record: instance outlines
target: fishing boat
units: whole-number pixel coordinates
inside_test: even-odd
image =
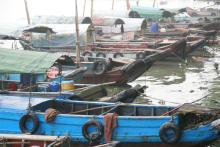
[[[119,141],[121,146],[131,147],[138,146],[167,147],[176,146],[180,147],[199,146],[204,146],[214,142],[220,138],[219,132],[220,132],[219,108],[210,108],[187,104],[179,106],[169,106],[161,105],[157,106],[138,104],[112,103],[96,102],[78,101],[49,99],[41,98],[16,97],[14,96],[0,95],[0,133],[7,134],[20,134],[27,133],[36,135],[57,136],[69,136],[72,145],[81,146],[87,146],[93,144],[103,143],[107,141]],[[110,125],[112,122],[113,126]]]
[[[100,42],[97,44],[90,45],[84,50],[87,50],[83,52],[84,57],[85,56],[92,56],[110,58],[108,57],[113,58],[124,57],[136,59],[142,59],[147,58],[148,55],[151,55],[159,51],[163,51],[167,49],[171,49],[169,55],[171,55],[173,53],[183,57],[184,55],[186,44],[186,40],[184,39],[180,39],[178,40],[174,40],[171,42],[164,44],[160,43],[162,42],[161,40],[156,43],[150,45],[149,43],[143,42],[115,42]],[[127,48],[129,47],[134,47],[132,48]],[[152,46],[151,47],[151,48],[148,47]]]
[[[70,76],[77,67],[76,57],[71,57],[64,54],[56,54],[43,52],[25,51],[12,50],[4,49],[0,49],[1,51],[0,55],[8,60],[2,60],[1,67],[1,71],[0,71],[3,80],[14,80],[10,77],[16,78],[16,81],[20,81],[20,76],[18,75],[15,77],[6,74],[11,73],[11,74],[22,73],[31,73],[38,69],[43,70],[44,74],[40,76],[42,81],[47,80],[47,75],[45,79],[45,74],[50,67],[54,65],[55,61],[60,61],[57,63],[61,63],[62,67],[55,66],[57,72],[53,78],[58,82],[65,77],[57,78],[56,77],[57,74],[62,71],[63,75],[67,74],[70,79],[75,81],[76,83],[85,84],[97,84],[111,82],[116,82],[122,84],[133,81],[141,75],[146,71],[152,66],[152,61],[149,60],[143,61],[142,60],[138,61],[126,59],[117,60],[97,58],[85,58],[81,57],[81,66],[85,68],[81,70],[80,74],[74,78],[81,76],[83,77],[78,80],[73,78],[71,79]],[[14,72],[7,70],[8,73],[4,72],[9,68]],[[50,65],[45,69],[44,65]],[[54,69],[51,69],[53,74]],[[11,66],[8,67],[9,62]],[[36,67],[39,66],[39,68]],[[47,74],[50,75],[50,73]]]

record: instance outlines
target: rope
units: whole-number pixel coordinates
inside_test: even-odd
[[[185,104],[182,104],[175,108],[169,111],[168,111],[161,115],[161,116],[165,116],[170,113],[176,110],[177,110],[185,105],[187,103],[183,103]],[[206,95],[201,98],[191,102],[192,104],[197,102],[205,98],[209,95],[212,93],[210,93]]]
[[[173,52],[170,54],[172,54],[177,57],[180,61],[185,63],[185,60],[184,60],[175,53]]]

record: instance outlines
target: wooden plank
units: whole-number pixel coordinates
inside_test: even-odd
[[[67,138],[66,136],[51,136],[39,135],[35,135],[19,134],[0,134],[0,138],[13,139],[20,139],[27,140],[42,141],[53,141],[57,140],[59,141],[63,140]]]

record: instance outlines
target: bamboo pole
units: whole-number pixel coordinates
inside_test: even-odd
[[[86,4],[86,0],[84,0],[84,4],[83,11],[83,16],[84,18]]]
[[[112,0],[112,11],[114,8],[114,0]]]
[[[155,6],[156,0],[154,0],[153,5],[153,9]]]
[[[28,8],[27,2],[28,1],[24,0],[26,13],[27,20],[29,25],[30,25],[30,18]]]
[[[91,18],[93,18],[93,0],[91,0]]]
[[[30,21],[30,17],[28,9],[27,1],[25,0],[24,1],[26,14],[28,25],[32,24],[31,23]],[[30,42],[32,42],[32,33],[29,33],[30,37]]]
[[[62,140],[66,138],[65,136],[52,136],[38,135],[34,135],[18,134],[0,134],[0,138],[12,139],[19,140],[21,139],[26,140],[41,141],[53,141],[58,140],[58,141]]]
[[[136,4],[138,7],[139,3],[139,0],[136,0]]]
[[[76,36],[76,62],[79,68],[81,65],[80,58],[80,54],[79,39],[79,35],[78,20],[78,13],[77,4],[77,0],[75,0],[75,22]]]
[[[130,8],[130,4],[129,0],[126,0],[127,8],[128,11]]]

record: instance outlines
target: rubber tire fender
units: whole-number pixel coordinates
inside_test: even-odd
[[[100,48],[104,48],[104,45],[102,44],[97,44],[96,47]]]
[[[102,124],[98,121],[94,119],[92,119],[87,121],[83,124],[82,129],[82,133],[85,138],[90,141],[94,142],[100,139],[103,135],[103,128]],[[93,125],[97,127],[98,129],[98,133],[97,133],[91,137],[90,137],[88,132],[87,131],[87,130],[90,125]]]
[[[106,58],[106,54],[101,52],[98,52],[96,55],[96,57],[99,57]],[[100,55],[101,55],[101,56],[100,57]]]
[[[173,144],[177,143],[180,139],[181,135],[181,131],[179,127],[179,125],[178,127],[175,123],[171,122],[167,122],[169,123],[165,123],[160,127],[159,132],[160,139],[164,142],[168,144]],[[167,131],[169,130],[173,130],[175,134],[173,135],[175,136],[169,139],[166,137],[166,131]]]
[[[146,56],[147,55],[143,52],[138,52],[136,55],[136,59],[144,59]]]
[[[35,114],[24,114],[19,121],[19,125],[20,129],[22,132],[23,133],[28,133],[32,134],[36,132],[39,127],[39,120]],[[28,130],[25,124],[28,119],[32,119],[33,123],[33,126],[31,130]]]
[[[108,66],[106,62],[107,61],[102,60],[98,60],[94,62],[93,71],[96,75],[100,75],[104,74],[107,70],[107,66]],[[102,65],[103,67],[104,68],[100,71],[95,70],[97,69],[98,65]]]
[[[117,58],[117,56],[123,57],[125,56],[121,53],[114,53],[113,57],[116,58]]]
[[[88,51],[85,51],[85,53],[84,51],[82,55],[85,56],[92,57],[92,52]]]

